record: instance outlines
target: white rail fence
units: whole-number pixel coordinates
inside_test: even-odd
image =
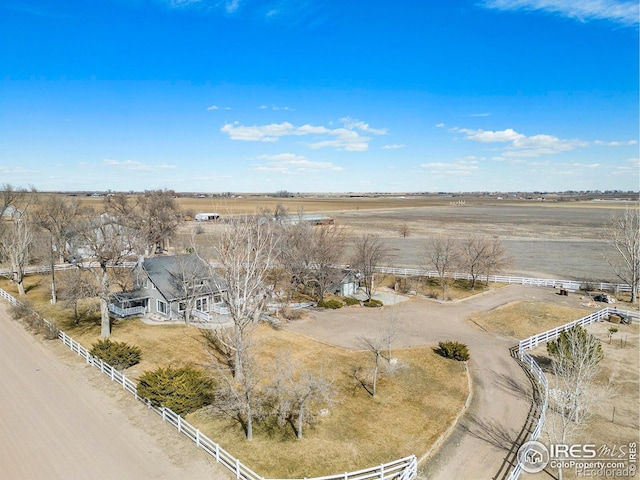
[[[518,349],[519,357],[522,362],[530,371],[533,377],[537,382],[537,387],[541,395],[542,400],[538,406],[539,416],[535,427],[531,433],[527,441],[534,441],[538,439],[541,433],[545,423],[548,404],[548,395],[549,391],[548,380],[541,368],[527,350],[532,349],[545,342],[556,339],[562,332],[577,325],[584,326],[607,319],[612,314],[622,314],[631,320],[636,322],[640,321],[640,313],[635,311],[620,310],[608,307],[591,314],[558,327],[543,332],[530,337],[519,342]],[[522,473],[522,465],[517,463],[507,480],[517,480]]]
[[[568,280],[499,275],[489,275],[488,281],[492,283],[502,283],[549,287],[561,287],[570,290],[579,290],[588,287],[592,289],[614,292],[629,292],[632,288],[627,284],[617,284],[605,282],[594,282],[586,280]],[[435,278],[439,276],[438,272],[424,269],[389,267],[377,267],[377,272],[392,274],[405,277],[420,276]],[[25,268],[24,274],[39,274],[51,272],[51,266],[31,266]],[[452,272],[445,275],[456,280],[472,280],[472,276],[466,273]],[[53,266],[55,270],[68,270],[76,267],[71,264],[61,264]],[[136,262],[124,262],[113,267],[131,268],[135,267]],[[11,269],[1,269],[0,276],[11,276]],[[487,275],[479,275],[475,280],[483,282],[487,281]],[[346,265],[337,265],[336,268],[350,268]],[[92,262],[86,262],[87,267]]]
[[[159,415],[166,422],[172,425],[181,433],[193,441],[197,447],[202,449],[212,456],[216,461],[231,471],[237,480],[267,480],[252,470],[195,427],[190,424],[179,415],[166,407],[152,405],[150,401],[139,396],[137,392],[137,384],[105,362],[91,354],[89,350],[62,331],[58,331],[58,338],[71,350],[84,358],[88,365],[92,365],[121,386]],[[417,459],[414,454],[385,464],[357,471],[327,476],[310,478],[304,480],[365,480],[369,479],[390,480],[413,480],[417,475]],[[0,289],[0,297],[5,299],[13,305],[19,305],[20,302],[4,290]],[[42,319],[49,327],[56,328],[48,320]]]
[[[561,287],[570,290],[579,290],[588,287],[595,290],[599,290],[615,292],[626,292],[631,291],[631,287],[627,284],[618,284],[603,282],[593,282],[585,280],[573,280],[547,279],[527,277],[496,275],[489,275],[488,281],[492,283],[499,283],[516,284],[547,287]],[[381,273],[385,273],[407,277],[428,277],[435,278],[439,277],[439,272],[423,269],[386,267],[378,267],[376,270]],[[444,275],[457,280],[473,280],[472,276],[466,273],[452,272]],[[475,280],[483,282],[487,282],[487,275],[478,275]]]

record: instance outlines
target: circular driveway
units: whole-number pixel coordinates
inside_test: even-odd
[[[461,341],[469,346],[471,358],[468,364],[473,386],[473,395],[471,403],[459,422],[437,453],[427,460],[420,468],[430,480],[500,478],[508,466],[503,464],[511,447],[525,425],[531,405],[531,385],[518,363],[511,358],[509,349],[518,343],[518,339],[486,332],[467,320],[472,313],[487,311],[514,301],[526,301],[563,302],[553,289],[546,288],[511,285],[456,302],[443,303],[417,298],[413,298],[377,309],[362,307],[315,311],[308,319],[289,323],[284,328],[332,345],[356,349],[358,336],[376,334],[391,315],[398,326],[394,347],[437,345],[438,341],[449,340]],[[408,452],[420,456],[425,452]]]

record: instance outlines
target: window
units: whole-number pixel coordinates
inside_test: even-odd
[[[182,312],[186,311],[187,307],[186,309],[187,305],[186,302],[179,302],[178,306],[179,308],[179,312]]]
[[[204,312],[208,312],[208,298],[206,297],[202,297],[197,299],[196,300],[195,309]]]
[[[157,300],[157,311],[162,314],[166,315],[167,313],[167,303],[163,301],[159,300]]]

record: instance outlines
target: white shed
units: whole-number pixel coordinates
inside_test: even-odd
[[[212,212],[214,213],[197,213],[195,216],[195,220],[200,222],[203,221],[215,221],[219,219],[221,217],[218,213]]]

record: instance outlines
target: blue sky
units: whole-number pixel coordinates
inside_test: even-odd
[[[184,191],[237,192],[490,191],[639,190],[638,2],[622,0],[489,0],[434,2],[427,1],[201,0],[3,0],[0,5],[0,182],[44,190],[140,190],[162,188]]]

